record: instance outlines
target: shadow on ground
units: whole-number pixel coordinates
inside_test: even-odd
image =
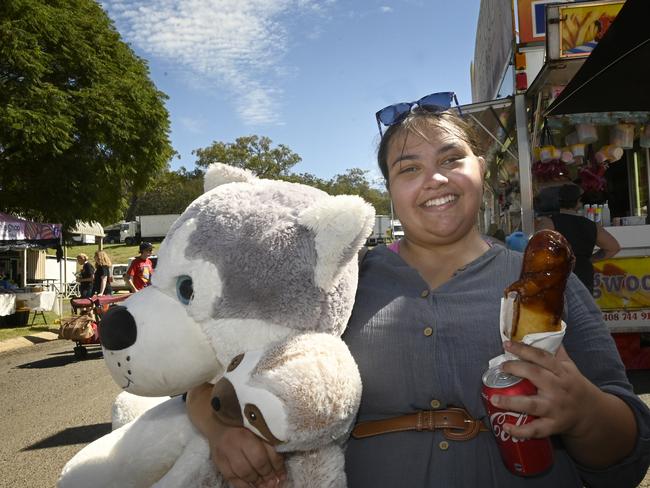
[[[91,442],[111,432],[111,423],[95,424],[68,428],[22,449],[22,451],[27,451],[39,449],[43,449],[61,446],[79,444],[83,444]]]
[[[71,349],[67,355],[63,355],[62,353],[56,353],[52,355],[52,357],[19,365],[16,368],[23,369],[42,369],[60,367],[64,366],[68,364],[80,361],[79,359],[75,358],[74,353],[71,346]],[[86,358],[82,360],[102,359],[103,357],[101,349],[93,348],[95,349],[89,349]]]

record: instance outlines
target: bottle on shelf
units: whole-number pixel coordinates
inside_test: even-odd
[[[596,204],[595,206],[594,213],[594,222],[597,223],[601,223],[602,221],[602,210],[601,206]]]
[[[611,226],[611,215],[610,211],[607,200],[602,209],[602,225],[605,227]]]

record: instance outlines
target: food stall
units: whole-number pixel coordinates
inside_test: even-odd
[[[619,242],[622,250],[615,258],[595,263],[595,285],[594,296],[615,339],[627,369],[650,369],[650,321],[650,221],[647,216],[650,194],[650,77],[650,33],[644,23],[650,16],[650,3],[645,0],[606,1],[552,4],[546,5],[546,61],[531,85],[525,90],[526,112],[518,123],[518,130],[528,131],[532,160],[529,186],[533,195],[551,195],[553,187],[572,181],[582,186],[586,216],[600,222]],[[546,209],[534,208],[535,213]]]
[[[54,290],[43,289],[43,286],[27,286],[27,277],[40,267],[44,267],[45,257],[41,250],[47,248],[57,248],[57,254],[61,256],[61,224],[36,223],[0,212],[0,281],[0,325],[7,326],[19,326],[27,324],[30,312],[40,312],[52,310],[55,306],[56,294]]]

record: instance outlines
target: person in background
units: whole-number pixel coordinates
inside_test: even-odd
[[[562,234],[570,244],[576,257],[574,273],[593,295],[594,280],[593,261],[611,258],[619,252],[620,246],[616,238],[600,225],[579,214],[582,204],[581,199],[582,191],[580,187],[574,184],[567,184],[560,187],[559,194],[560,211],[551,215],[537,218],[535,224],[536,230],[547,229],[556,230]],[[599,247],[599,251],[593,253],[595,246]]]
[[[127,271],[127,280],[134,293],[150,285],[151,279],[153,272],[153,265],[151,260],[149,259],[153,252],[153,247],[151,243],[147,242],[142,242],[139,247],[140,255],[135,258],[130,265]]]
[[[91,263],[88,260],[88,255],[81,253],[76,256],[77,262],[81,268],[78,275],[77,281],[79,284],[80,298],[86,298],[92,296],[95,270]]]
[[[345,463],[348,487],[483,487],[529,488],[534,487],[633,487],[642,480],[650,463],[650,410],[633,392],[611,336],[592,297],[574,275],[570,275],[565,295],[567,328],[563,343],[555,356],[522,343],[502,342],[499,329],[500,303],[505,288],[519,278],[524,255],[490,243],[478,232],[477,219],[482,199],[486,164],[475,146],[467,123],[451,112],[410,104],[391,105],[392,116],[380,120],[389,127],[382,137],[377,157],[396,212],[404,226],[404,238],[388,246],[380,245],[367,252],[361,264],[355,306],[343,337],[359,366],[363,387],[358,422],[382,420],[387,428],[370,437],[348,439]],[[502,463],[495,436],[486,428],[467,440],[447,440],[442,429],[423,431],[414,419],[416,411],[435,411],[439,417],[451,416],[450,407],[462,408],[467,414],[465,422],[489,423],[481,398],[481,377],[491,360],[505,350],[522,359],[503,363],[504,372],[529,379],[538,389],[534,396],[495,396],[493,402],[504,411],[523,412],[539,418],[525,425],[504,425],[505,434],[520,438],[554,437],[554,464],[547,473],[529,479],[511,474]],[[210,384],[191,389],[186,400],[192,422],[209,440],[213,460],[234,488],[277,486],[285,474],[281,456],[248,430],[216,423],[210,407]]]
[[[112,288],[110,282],[110,275],[112,263],[108,255],[105,251],[97,251],[94,256],[95,262],[95,269],[93,285],[93,295],[112,295]]]

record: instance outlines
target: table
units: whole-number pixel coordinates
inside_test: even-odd
[[[56,297],[56,293],[53,291],[43,291],[41,292],[24,292],[15,294],[16,300],[23,307],[29,308],[33,311],[52,311]]]
[[[0,293],[0,316],[5,316],[12,315],[15,311],[16,306],[15,297],[15,293]]]

